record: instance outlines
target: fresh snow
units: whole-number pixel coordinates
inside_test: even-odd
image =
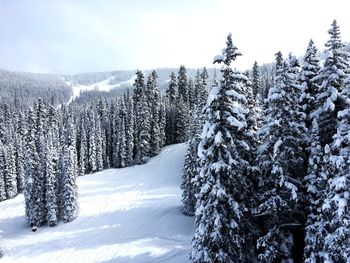
[[[80,212],[78,218],[69,223],[59,223],[56,227],[50,228],[46,226],[40,227],[34,234],[26,223],[25,219],[23,195],[0,203],[0,228],[3,232],[0,246],[4,251],[5,255],[0,261],[5,263],[39,263],[44,262],[57,263],[125,262],[137,263],[156,262],[165,262],[169,263],[188,262],[191,239],[193,235],[193,217],[182,216],[181,209],[181,192],[179,187],[181,182],[181,171],[186,148],[185,144],[179,144],[165,147],[159,156],[151,159],[148,164],[120,169],[111,169],[78,178]]]

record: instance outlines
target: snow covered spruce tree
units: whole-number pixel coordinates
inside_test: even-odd
[[[87,161],[88,161],[87,166],[88,167],[87,171],[90,172],[96,172],[97,170],[97,155],[96,134],[96,119],[94,111],[90,108],[87,113],[87,118],[89,123],[87,127],[88,127],[88,131],[87,133],[88,137],[87,142],[88,142]]]
[[[330,38],[325,45],[327,48],[326,58],[323,66],[314,80],[320,83],[316,100],[317,109],[313,112],[312,117],[317,118],[321,136],[320,139],[323,147],[327,144],[331,145],[333,136],[336,132],[337,126],[337,114],[341,107],[340,94],[344,86],[344,82],[350,70],[349,67],[349,53],[344,50],[344,45],[341,41],[339,27],[336,21],[334,20],[328,33],[330,34]]]
[[[77,207],[76,188],[75,179],[77,167],[76,148],[75,124],[73,123],[72,110],[64,106],[61,108],[62,116],[58,117],[57,111],[51,106],[39,99],[35,104],[34,111],[31,107],[28,112],[27,123],[27,131],[25,135],[25,166],[24,189],[26,216],[28,223],[32,226],[32,230],[36,231],[38,226],[48,223],[49,226],[55,226],[61,217],[66,223],[75,218]],[[70,123],[67,116],[70,116]]]
[[[162,145],[161,138],[161,134],[165,130],[161,130],[160,121],[160,117],[161,101],[159,88],[157,80],[158,76],[156,71],[152,71],[148,78],[147,85],[148,96],[148,100],[151,117],[150,118],[150,156],[154,156],[160,153]]]
[[[259,101],[260,102],[262,96],[261,95],[262,91],[261,90],[261,83],[260,70],[257,62],[255,61],[253,65],[252,72],[252,78],[251,76],[252,82],[252,87],[254,98],[254,99]]]
[[[100,97],[98,101],[97,109],[100,123],[100,134],[101,132],[100,139],[100,144],[102,159],[102,168],[100,164],[100,170],[109,168],[110,165],[109,160],[107,157],[108,155],[107,144],[108,128],[109,121],[108,123],[107,101],[106,98],[104,98]]]
[[[246,103],[246,99],[243,94],[242,79],[247,79],[244,75],[233,71],[229,65],[241,54],[233,44],[231,34],[228,34],[226,45],[222,55],[215,57],[214,63],[223,63],[222,72],[223,76],[220,85],[212,89],[208,99],[205,112],[206,116],[206,121],[204,126],[198,151],[201,162],[200,172],[194,179],[199,191],[197,197],[195,227],[195,233],[192,243],[191,258],[193,262],[252,262],[254,246],[247,242],[249,218],[245,217],[245,203],[247,183],[243,175],[246,163],[241,156],[241,148],[248,145],[242,140],[247,124],[245,118],[247,112],[242,105]]]
[[[310,40],[303,61],[303,63],[300,74],[300,78],[303,90],[302,96],[300,98],[303,110],[306,115],[306,125],[308,129],[311,129],[312,124],[312,120],[311,113],[315,111],[316,107],[315,102],[319,87],[319,80],[315,77],[319,74],[320,66],[318,55],[318,50],[314,44],[313,40]]]
[[[76,142],[76,132],[70,110],[68,109],[63,115],[63,121],[61,133],[60,137],[61,139],[61,150],[60,154],[61,164],[61,171],[59,171],[59,179],[61,183],[60,191],[59,195],[60,201],[60,213],[64,222],[69,222],[75,219],[78,213],[77,190],[76,178],[77,176],[77,167]]]
[[[330,165],[331,167],[325,191],[325,199],[322,207],[324,224],[327,226],[325,235],[323,252],[325,262],[348,262],[350,257],[350,217],[349,213],[350,205],[350,197],[349,193],[350,185],[350,77],[348,77],[345,83],[346,84],[340,95],[342,110],[338,112],[338,121],[337,132],[334,137],[334,141],[331,147],[332,154],[330,157]]]
[[[195,110],[196,110],[195,114],[192,118],[189,131],[189,137],[190,139],[188,143],[187,150],[184,163],[181,188],[183,190],[182,199],[184,206],[182,210],[185,215],[192,216],[195,214],[195,210],[196,200],[195,196],[197,192],[197,189],[194,184],[193,180],[199,171],[199,161],[197,153],[200,140],[200,134],[202,130],[204,123],[204,118],[203,109],[208,96],[207,89],[207,85],[206,81],[208,77],[206,69],[204,68],[201,74],[198,70],[195,83],[195,91],[196,97]]]
[[[307,174],[304,179],[304,183],[306,187],[307,211],[307,220],[305,224],[305,237],[304,258],[305,262],[314,263],[321,260],[319,252],[322,250],[324,238],[322,236],[324,225],[320,222],[321,214],[322,198],[326,181],[326,177],[322,171],[324,167],[323,156],[324,150],[320,143],[320,132],[318,122],[318,120],[311,115],[317,110],[315,101],[317,96],[320,84],[317,78],[320,68],[317,49],[312,40],[310,40],[304,59],[304,63],[300,74],[300,78],[302,82],[303,90],[301,101],[303,109],[307,117],[306,121],[306,125],[308,129],[308,150],[308,161]]]
[[[12,198],[16,196],[18,192],[17,182],[16,163],[15,156],[15,152],[12,143],[14,142],[12,142],[3,147],[4,161],[4,177],[5,181],[6,197],[8,199]]]
[[[24,184],[25,164],[25,133],[26,132],[25,123],[24,117],[22,113],[19,113],[18,116],[16,129],[15,138],[15,153],[17,180],[18,193],[23,191]]]
[[[244,139],[245,143],[249,146],[249,151],[244,151],[244,155],[243,157],[247,162],[246,168],[244,173],[251,183],[249,191],[250,191],[249,197],[250,195],[249,210],[256,206],[257,202],[256,197],[257,187],[259,183],[259,177],[260,171],[258,166],[259,164],[257,161],[257,152],[258,142],[257,133],[261,127],[262,117],[262,110],[259,105],[259,97],[258,93],[256,98],[254,95],[254,90],[252,89],[253,83],[249,80],[245,81],[244,90],[245,95],[247,99],[246,108],[247,112],[246,119],[247,126],[246,131],[244,135]]]
[[[309,133],[310,141],[307,174],[304,180],[307,192],[306,196],[308,201],[307,206],[307,220],[305,224],[305,236],[304,259],[306,263],[313,263],[320,262],[321,258],[320,251],[322,251],[323,243],[324,239],[323,235],[325,227],[321,221],[321,215],[322,197],[324,193],[324,187],[326,184],[326,180],[327,176],[323,173],[324,163],[324,151],[320,144],[320,137],[318,124],[316,119],[314,118],[312,123],[311,130]]]
[[[38,192],[36,182],[40,172],[40,162],[35,141],[35,134],[36,128],[35,121],[35,114],[33,110],[29,108],[27,118],[27,131],[26,135],[25,156],[25,173],[24,190],[25,204],[26,218],[29,224],[33,226],[39,225],[40,221],[36,212],[38,208],[35,208],[37,202],[41,202],[41,200],[38,196]]]
[[[56,186],[56,180],[57,172],[55,164],[55,160],[57,148],[54,148],[53,143],[53,132],[49,131],[46,138],[45,153],[46,160],[45,173],[46,180],[45,181],[46,189],[45,194],[45,198],[47,213],[47,221],[49,226],[53,226],[57,225],[58,219],[59,217],[58,212]]]
[[[126,166],[129,166],[133,164],[133,159],[134,139],[134,111],[132,97],[131,97],[128,92],[125,97],[125,101],[127,109],[127,116],[125,126],[126,124],[126,150],[125,148],[126,153],[126,157],[125,162]]]
[[[302,147],[306,131],[304,121],[305,117],[298,102],[301,94],[301,87],[298,82],[298,63],[294,56],[290,56],[288,61],[284,61],[280,52],[276,53],[276,77],[274,86],[270,88],[267,100],[266,117],[259,133],[262,144],[258,149],[258,156],[259,164],[262,175],[259,188],[259,198],[260,204],[255,211],[256,217],[260,218],[263,223],[262,232],[262,236],[257,240],[258,257],[261,262],[280,262],[284,260],[288,260],[296,255],[292,255],[293,240],[301,229],[303,222],[302,211],[299,211],[299,207],[298,203],[303,199],[301,180],[304,176],[303,169],[303,151]]]
[[[134,97],[133,95],[134,103],[135,124],[134,149],[134,160],[136,164],[142,164],[146,163],[149,158],[150,154],[150,128],[151,130],[150,123],[151,113],[150,111],[146,89],[144,81],[144,74],[140,71],[136,72],[137,77],[134,84]]]
[[[175,105],[178,95],[178,84],[176,76],[174,72],[172,72],[170,76],[170,79],[168,89],[166,91],[166,95],[168,98],[169,102],[171,105]]]
[[[195,199],[196,190],[193,181],[198,171],[198,160],[197,153],[198,145],[200,138],[197,128],[198,128],[198,124],[197,119],[193,118],[191,125],[190,133],[191,138],[188,144],[186,153],[184,163],[181,188],[183,191],[182,196],[183,206],[182,210],[183,214],[190,216],[195,215],[196,197]]]
[[[342,137],[346,132],[340,130],[344,126],[340,123],[344,123],[343,114],[349,106],[346,98],[350,97],[347,89],[348,85],[346,79],[349,73],[349,54],[343,49],[344,45],[341,43],[339,29],[336,21],[333,21],[331,29],[329,30],[330,38],[326,44],[328,50],[324,65],[319,71],[318,75],[312,79],[319,82],[315,104],[315,109],[310,115],[312,119],[310,142],[311,143],[309,161],[308,174],[305,180],[308,191],[309,199],[309,212],[306,224],[305,245],[304,257],[306,262],[319,262],[328,260],[330,262],[346,262],[345,258],[349,257],[349,252],[343,248],[342,244],[347,244],[349,237],[348,231],[342,232],[347,226],[348,219],[346,213],[343,212],[347,203],[346,199],[348,186],[345,167],[343,161],[341,145],[346,145]]]
[[[183,96],[181,94],[178,99],[176,107],[177,109],[177,114],[175,119],[176,121],[176,126],[175,124],[176,129],[175,134],[175,143],[182,143],[187,141],[188,139],[188,131],[190,116],[190,110],[189,106],[188,101],[185,101]]]
[[[175,106],[177,110],[175,120],[175,143],[180,143],[188,141],[188,128],[190,120],[190,108],[189,87],[187,73],[185,66],[181,65],[179,69],[178,76],[178,83],[177,81],[178,92],[176,102],[176,106]]]
[[[166,144],[172,144],[176,142],[176,120],[178,112],[177,105],[176,106],[178,95],[178,87],[176,75],[173,71],[170,76],[170,79],[168,88],[165,93],[166,116],[166,125],[165,129],[166,137]]]
[[[78,158],[78,172],[80,176],[84,175],[86,171],[86,165],[88,161],[87,158],[87,137],[85,128],[85,124],[82,120],[80,123],[79,135]]]
[[[5,168],[4,147],[2,142],[0,139],[0,201],[3,201],[7,199],[6,195],[5,178]]]
[[[189,93],[188,80],[187,73],[186,69],[184,65],[181,65],[178,72],[178,79],[177,83],[178,93],[178,100],[181,96],[183,100],[183,101],[188,102],[189,98]]]
[[[194,111],[196,97],[195,96],[195,89],[194,82],[192,78],[189,78],[188,83],[188,106],[191,113],[193,113],[193,109]]]
[[[18,192],[18,185],[16,165],[15,136],[15,130],[14,128],[15,120],[12,116],[12,111],[7,103],[2,103],[0,106],[0,134],[2,157],[2,169],[1,171],[4,183],[4,188],[5,198],[1,197],[0,200],[10,199],[16,196]]]
[[[110,122],[111,136],[110,144],[111,144],[110,162],[112,166],[112,167],[117,168],[119,164],[119,144],[120,144],[118,140],[119,139],[118,134],[118,127],[120,124],[121,120],[119,114],[119,104],[120,100],[116,99],[112,101],[111,110]]]
[[[96,125],[95,129],[96,147],[96,165],[97,171],[101,171],[103,168],[103,151],[104,153],[103,146],[103,133],[102,131],[100,118],[97,116],[96,115],[95,125]]]

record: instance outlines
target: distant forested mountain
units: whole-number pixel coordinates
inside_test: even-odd
[[[4,70],[0,70],[0,102],[5,102],[14,107],[24,107],[34,104],[32,103],[40,97],[45,101],[49,102],[55,106],[68,100],[72,94],[72,90],[70,86],[66,84],[62,76],[53,74],[44,74],[21,72],[15,72]]]

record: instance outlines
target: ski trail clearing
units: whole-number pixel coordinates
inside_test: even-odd
[[[123,86],[124,85],[132,86],[136,78],[136,77],[135,73],[129,80],[118,82],[120,83],[114,84],[110,84],[110,81],[114,79],[114,76],[110,77],[107,79],[90,85],[74,84],[74,85],[69,81],[65,81],[68,86],[71,86],[73,93],[73,94],[68,101],[67,104],[69,104],[73,101],[80,96],[81,92],[88,91],[96,90],[103,91],[107,92],[113,89],[119,88]]]
[[[160,155],[151,159],[148,164],[120,169],[111,169],[78,178],[80,212],[78,218],[72,222],[65,224],[61,222],[56,227],[50,228],[46,226],[39,228],[34,234],[25,222],[23,195],[0,203],[0,228],[3,232],[0,246],[4,251],[5,255],[0,261],[5,263],[38,263],[45,262],[64,263],[79,262],[83,263],[102,262],[152,263],[157,262],[177,263],[188,262],[191,239],[193,235],[193,218],[182,215],[181,191],[179,187],[181,182],[181,170],[186,148],[185,144],[180,144],[165,147]]]

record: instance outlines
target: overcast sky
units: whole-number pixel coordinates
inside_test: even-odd
[[[276,51],[281,50],[286,56],[290,51],[299,56],[303,55],[309,39],[313,38],[319,48],[323,48],[324,43],[329,38],[327,32],[333,19],[338,19],[343,41],[350,41],[350,13],[348,0],[295,0],[291,1],[279,0],[113,0],[0,0],[0,68],[22,71],[62,73],[71,73],[129,69],[147,69],[163,67],[177,67],[182,64],[188,67],[196,67],[211,66],[212,59],[224,47],[227,34],[231,32],[235,44],[243,54],[236,63],[237,67],[243,69],[251,67],[255,59],[260,63],[273,61]]]

